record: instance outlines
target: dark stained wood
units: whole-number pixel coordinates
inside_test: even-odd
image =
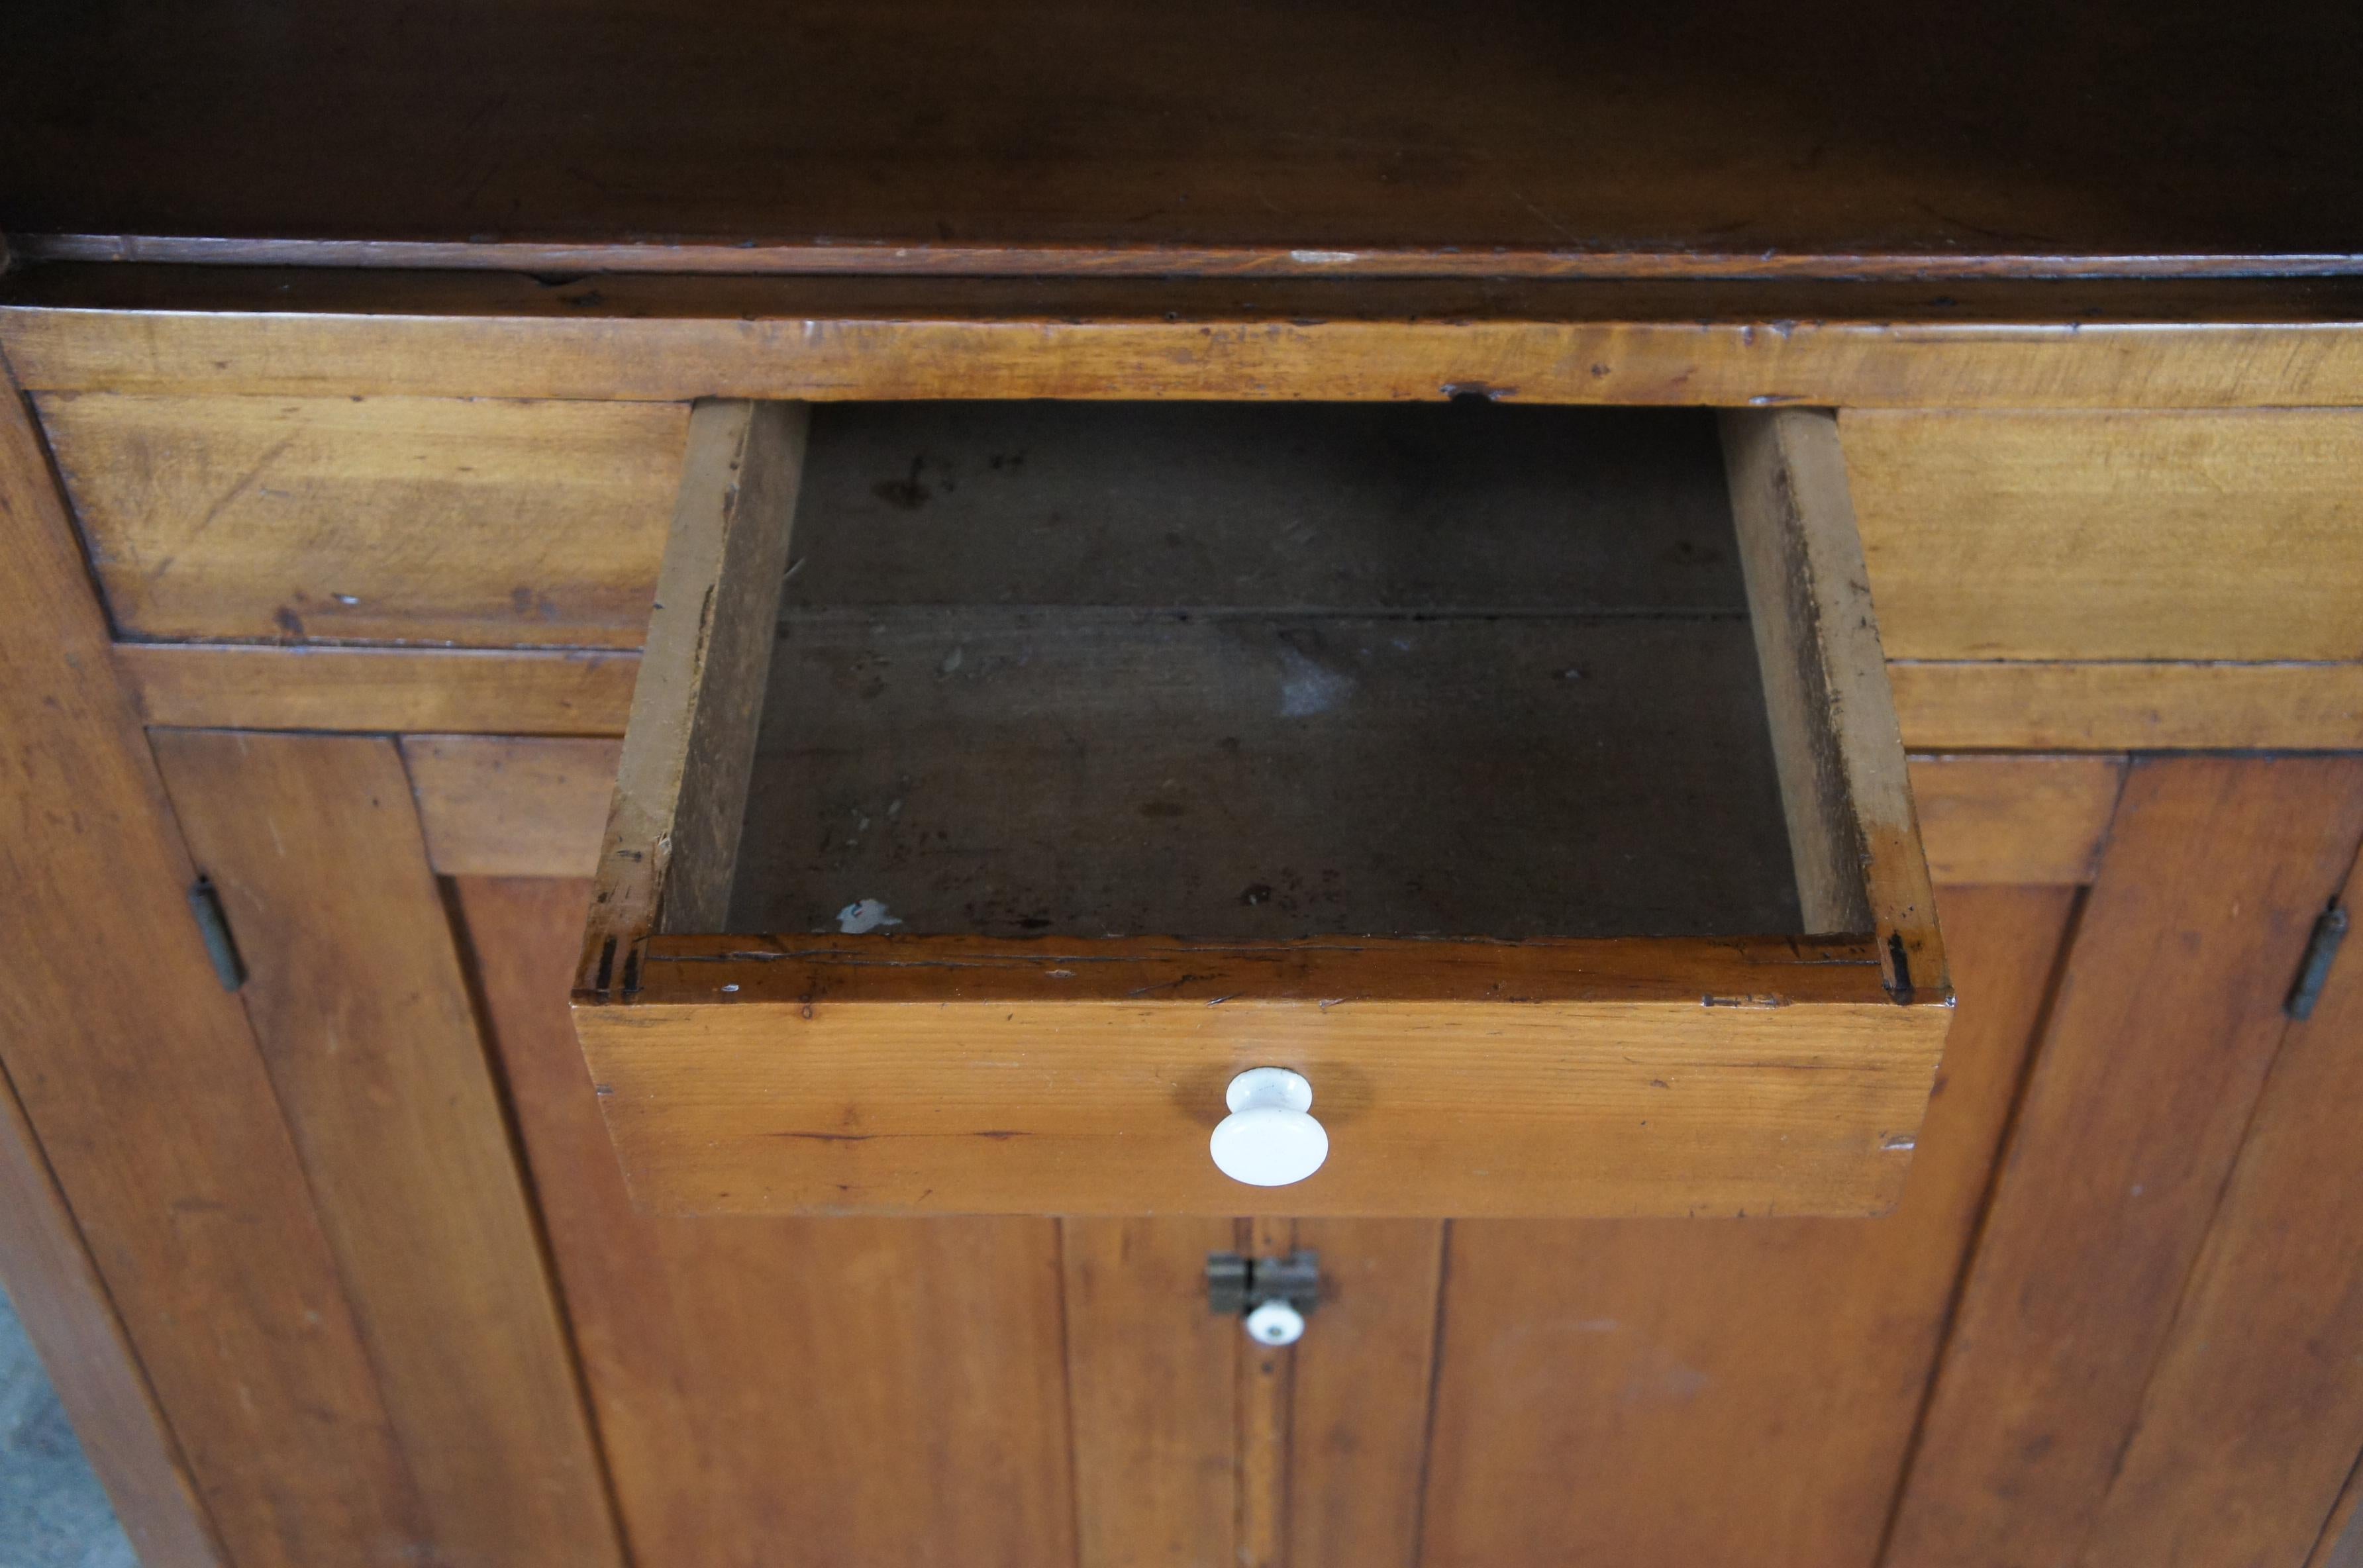
[[[2045,1000],[2075,895],[2068,889],[1945,889],[1940,900],[1960,999],[1939,1085],[1898,1210],[1879,1220],[1837,1221],[1752,1216],[1745,1220],[1561,1224],[1455,1220],[1447,1261],[1422,1561],[1492,1568],[1567,1560],[1678,1568],[1707,1562],[1867,1568],[1873,1562],[1998,1137]]]
[[[0,340],[28,389],[154,393],[568,398],[683,401],[699,397],[1433,400],[1470,392],[1513,401],[1701,406],[1794,403],[1897,408],[2272,407],[2363,403],[2363,279],[2235,281],[2201,285],[1554,283],[1517,285],[1263,281],[1086,282],[571,276],[59,266],[32,269],[0,290]]]
[[[574,1564],[619,1564],[621,1558],[585,1411],[522,1178],[394,743],[385,738],[159,731],[151,736],[194,856],[216,887],[249,975],[242,994],[289,1123],[440,1556],[503,1564],[553,1553]]]
[[[185,901],[194,877],[132,706],[116,682],[103,619],[24,403],[0,382],[0,519],[13,547],[0,621],[0,947],[9,955],[9,983],[0,987],[0,1056],[231,1559],[241,1566],[410,1562],[426,1536],[417,1501],[280,1110],[239,999],[222,990]]]
[[[1898,1514],[1892,1562],[1912,1567],[2066,1561],[2092,1527],[2121,1454],[2139,1426],[2144,1396],[2286,1025],[2281,1005],[2315,918],[2346,876],[2363,835],[2363,760],[2191,758],[2138,761],[2132,768],[2007,1149]]]
[[[1042,271],[1059,269],[1519,271],[1586,275],[2174,272],[2337,267],[2363,250],[2363,186],[2344,152],[2363,132],[2342,68],[2363,44],[2350,10],[2299,0],[2254,16],[2186,1],[2109,0],[2055,16],[1991,6],[1922,15],[1855,0],[1815,0],[1755,15],[1692,4],[1651,7],[1119,6],[766,7],[716,0],[688,9],[507,4],[337,18],[289,17],[251,0],[189,14],[41,13],[24,19],[0,80],[0,129],[17,163],[0,221],[24,252],[580,267],[589,264]],[[237,241],[409,242],[345,250]]]
[[[178,1445],[85,1243],[12,1088],[0,1074],[0,1286],[49,1376],[91,1469],[103,1485],[131,1548],[149,1568],[226,1568],[227,1560]]]
[[[1014,1568],[1071,1561],[1074,1537],[1058,1231],[1050,1220],[664,1220],[635,1213],[626,1195],[567,1015],[566,993],[588,900],[588,882],[465,878],[456,884],[491,1032],[512,1093],[635,1562],[641,1568],[771,1568],[783,1558],[812,1563],[956,1562]]]
[[[2335,1508],[2363,1439],[2363,1178],[2351,1133],[2356,1107],[2363,1104],[2363,964],[2335,965],[2311,1019],[2290,1025],[2147,1388],[2138,1419],[2082,1550],[2082,1562],[2191,1568],[2227,1563],[2300,1564]],[[2363,874],[2350,875],[2340,901],[2351,911],[2363,900]]]

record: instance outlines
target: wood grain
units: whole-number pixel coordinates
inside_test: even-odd
[[[1431,400],[1462,392],[1544,403],[1740,407],[1755,402],[1883,408],[2217,408],[2363,404],[2363,304],[2346,281],[2100,291],[2061,284],[1884,290],[1866,285],[1554,284],[1524,292],[1486,286],[1167,282],[1063,286],[963,279],[933,285],[821,279],[638,279],[615,275],[549,284],[499,276],[116,268],[36,268],[0,297],[0,345],[33,390],[225,395],[577,398],[679,403],[704,396],[804,399],[971,398]]]
[[[716,931],[725,926],[771,654],[804,450],[807,414],[801,406],[708,401],[696,404],[617,776],[586,933],[581,984],[591,990],[637,990],[639,945],[652,931]]]
[[[2286,1025],[2280,1006],[2316,916],[2345,878],[2363,834],[2363,764],[2352,759],[2192,758],[2135,763],[2005,1154],[1898,1515],[1891,1561],[1914,1566],[2064,1560],[2090,1528],[2139,1415],[2142,1397]]]
[[[1733,507],[1799,891],[1808,932],[1870,930],[1879,940],[1888,987],[1905,1004],[1919,991],[1949,999],[1950,988],[1878,625],[1866,578],[1836,419],[1826,413],[1803,410],[1725,411],[1721,420]]]
[[[298,647],[117,643],[113,657],[123,684],[149,723],[171,727],[317,731],[622,735],[639,663],[638,653]]]
[[[586,6],[475,6],[425,31],[383,16],[296,27],[251,0],[206,19],[165,15],[141,27],[28,17],[0,82],[0,129],[24,166],[0,211],[12,236],[83,236],[136,255],[150,237],[275,241],[279,259],[372,241],[400,243],[383,260],[566,269],[644,248],[643,266],[892,266],[972,271],[1126,264],[1157,271],[1444,268],[1615,275],[2134,272],[2329,267],[2363,250],[2363,181],[2337,152],[2363,138],[2340,65],[2363,46],[2349,11],[2307,3],[2246,28],[2191,0],[2096,4],[2043,25],[1999,12],[1969,31],[1847,0],[1814,0],[1703,28],[1691,10],[1567,14],[1489,1],[1446,14],[1051,3],[1010,15],[949,5],[714,6],[680,17]],[[486,239],[536,245],[522,259],[470,253]]]
[[[157,731],[152,740],[195,858],[218,889],[249,974],[243,995],[379,1377],[439,1553],[463,1562],[521,1562],[556,1551],[571,1563],[621,1562],[582,1397],[523,1183],[394,745],[386,739]]]
[[[1712,1562],[1798,1568],[1871,1568],[1980,1206],[1990,1163],[2043,1009],[2075,899],[2071,889],[1945,889],[1939,898],[1961,999],[1942,1076],[1898,1210],[1880,1220],[1765,1219],[1559,1223],[1455,1220],[1446,1271],[1423,1562],[1484,1565],[1573,1561],[1681,1568]]]
[[[1228,1217],[1185,1219],[1071,1219],[1059,1222],[1065,1284],[1064,1309],[1078,1526],[1076,1561],[1081,1568],[1167,1568],[1238,1562],[1239,1380],[1235,1372],[1245,1339],[1237,1320],[1208,1311],[1204,1268],[1209,1252],[1241,1250],[1240,1228]]]
[[[1848,411],[1841,423],[1869,573],[1892,657],[1921,659],[2346,661],[2363,657],[2363,578],[2352,545],[2363,511],[2352,480],[2363,463],[2363,415],[2341,410],[2047,413]]]
[[[1293,1389],[1296,1358],[1292,1347],[1268,1346],[1242,1332],[1232,1341],[1237,1375],[1236,1557],[1242,1568],[1285,1568],[1291,1524]],[[1240,1251],[1253,1259],[1285,1257],[1295,1252],[1295,1223],[1284,1218],[1261,1216],[1238,1222]]]
[[[0,628],[0,943],[11,955],[11,983],[0,988],[0,1055],[229,1555],[239,1564],[408,1563],[426,1537],[415,1491],[239,999],[221,988],[185,901],[194,876],[134,712],[114,679],[105,627],[24,403],[0,395],[0,515],[14,547]],[[125,955],[136,959],[137,983],[126,983]]]
[[[2119,756],[1956,755],[1909,758],[1909,776],[1931,875],[1937,884],[2066,886],[2088,883],[2093,877],[2122,785],[2126,761]]]
[[[667,1212],[1227,1213],[1240,1198],[1204,1154],[1228,1077],[1253,1065],[1288,1065],[1312,1077],[1334,1143],[1328,1165],[1288,1196],[1298,1215],[1865,1213],[1887,1208],[1902,1179],[1951,1007],[1891,1002],[1869,945],[1730,942],[1168,944],[1153,940],[1014,944],[951,938],[836,937],[815,949],[746,938],[658,939],[634,1004],[577,1000],[575,1023],[638,1201]]]
[[[1292,1243],[1319,1256],[1322,1303],[1293,1352],[1286,1555],[1289,1568],[1411,1568],[1418,1562],[1419,1521],[1429,1451],[1428,1427],[1447,1224],[1437,1221],[1333,1220],[1296,1220]]]
[[[2259,664],[2128,662],[1897,662],[1889,670],[1908,745],[1931,750],[2142,751],[2254,748],[2332,751],[2363,748],[2363,664]]]
[[[443,877],[589,877],[595,869],[620,753],[619,742],[593,738],[411,734],[399,741],[430,864]]]
[[[685,413],[677,405],[392,398],[316,399],[52,394],[36,402],[119,635],[161,640],[636,647],[642,640],[667,512],[679,480]]]
[[[2353,962],[2335,967],[2311,1019],[2289,1026],[2146,1389],[2138,1417],[2080,1554],[2084,1563],[2147,1562],[2168,1568],[2233,1562],[2302,1563],[2334,1512],[2363,1438],[2363,1192],[2348,1132],[2363,1084],[2363,972]],[[2350,874],[2339,900],[2351,910],[2363,896],[2363,875]]]
[[[1042,1220],[667,1220],[635,1212],[627,1197],[567,1016],[565,999],[588,900],[588,882],[466,878],[456,884],[488,1021],[512,1092],[636,1563],[647,1568],[771,1568],[788,1541],[809,1562],[971,1562],[989,1568],[1035,1568],[1075,1557],[1058,1229]],[[1178,1309],[1204,1315],[1203,1288]]]
[[[638,661],[636,654],[116,644],[115,656],[124,683],[151,723],[186,727],[598,735],[622,735]],[[1892,662],[1889,668],[1905,745],[1921,750],[2102,751],[2247,748],[2332,751],[2363,746],[2363,664]]]
[[[91,1470],[104,1486],[115,1515],[139,1560],[151,1568],[227,1568],[227,1560],[173,1434],[73,1217],[13,1090],[0,1075],[0,1287],[41,1363]]]

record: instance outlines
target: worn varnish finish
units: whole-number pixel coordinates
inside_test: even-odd
[[[770,1568],[791,1541],[802,1562],[960,1562],[1022,1568],[1075,1561],[1066,1367],[1073,1331],[1064,1326],[1059,1230],[1052,1220],[670,1220],[636,1212],[626,1193],[567,1015],[565,998],[589,897],[587,881],[462,879],[456,886],[492,1036],[511,1092],[635,1562],[644,1568]],[[1132,1334],[1130,1354],[1149,1354],[1159,1342]],[[1203,1286],[1175,1308],[1204,1315]]]
[[[583,1407],[524,1185],[395,746],[387,739],[159,731],[152,737],[193,855],[217,888],[249,974],[242,994],[298,1149],[431,1530],[434,1552],[458,1562],[509,1562],[549,1552],[586,1566],[621,1562]]]
[[[1274,282],[1083,284],[964,279],[924,285],[868,279],[639,279],[614,274],[550,283],[503,275],[118,268],[36,267],[0,292],[0,341],[28,389],[155,393],[550,398],[680,402],[707,396],[813,400],[932,398],[1437,400],[1461,392],[1543,403],[1744,406],[1755,402],[1890,408],[2213,408],[2363,404],[2363,285],[2349,278],[2094,290],[2061,283],[1920,286],[1710,284],[1370,285]]]
[[[2074,896],[2068,889],[1947,889],[1942,907],[1962,1000],[1901,1206],[1880,1220],[1837,1221],[1761,1214],[1739,1220],[1560,1224],[1456,1220],[1444,1279],[1422,1561],[1492,1568],[1567,1560],[1653,1565],[1739,1562],[1814,1568],[1873,1562],[2018,1071],[2043,1010]]]
[[[2136,1441],[2153,1366],[2171,1343],[2176,1313],[2288,1023],[2280,1009],[2315,918],[2346,878],[2363,834],[2363,765],[2352,759],[2191,759],[2138,761],[2133,767],[2010,1140],[1900,1508],[1892,1561],[1914,1566],[2062,1560],[2089,1536],[2129,1439]]]
[[[0,512],[15,550],[0,624],[0,942],[12,957],[0,997],[0,1056],[227,1549],[239,1566],[407,1562],[429,1536],[361,1334],[242,1008],[216,979],[185,900],[194,877],[134,711],[114,678],[105,625],[24,403],[0,395]],[[124,954],[137,955],[137,983],[126,983]]]
[[[0,80],[0,130],[21,161],[0,219],[29,253],[496,265],[556,271],[598,266],[1051,271],[1529,272],[1572,275],[2176,273],[2332,268],[2363,251],[2363,180],[2339,153],[2363,137],[2341,67],[2363,44],[2351,12],[2318,3],[2237,19],[2193,0],[2107,1],[2041,19],[2002,7],[1940,18],[1847,0],[1803,0],[1774,16],[1707,8],[1313,7],[1058,4],[1015,7],[703,5],[687,10],[479,4],[414,28],[391,17],[292,20],[252,0],[189,17],[28,17]]]
[[[2121,410],[2103,413],[1849,412],[1841,418],[1845,450],[1889,657],[1904,659],[2346,661],[2363,657],[2363,576],[2355,569],[2355,542],[2363,516],[2354,480],[2363,463],[2363,413],[2291,409],[2194,413]]]
[[[144,1374],[102,1276],[12,1088],[0,1076],[0,1287],[43,1364],[93,1473],[101,1480],[128,1540],[148,1568],[225,1568],[227,1561],[167,1418]]]
[[[647,592],[663,551],[663,518],[679,486],[685,414],[677,405],[387,398],[316,399],[58,394],[37,402],[119,635],[152,640],[638,647],[647,626]]]

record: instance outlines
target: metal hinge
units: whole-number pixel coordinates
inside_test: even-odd
[[[2312,1015],[2326,983],[2335,958],[2349,925],[2347,911],[2334,903],[2315,922],[2300,970],[2285,1002],[2285,1010],[2291,1019],[2304,1021]]]
[[[188,901],[218,979],[226,990],[235,992],[240,988],[247,975],[218,893],[209,878],[202,875],[188,890]]]
[[[1243,1315],[1270,1301],[1283,1301],[1305,1315],[1313,1312],[1319,1302],[1318,1253],[1307,1250],[1277,1258],[1250,1259],[1237,1253],[1219,1252],[1207,1255],[1208,1309],[1217,1316]]]

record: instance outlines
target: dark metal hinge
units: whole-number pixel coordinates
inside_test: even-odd
[[[1306,1249],[1278,1258],[1250,1259],[1237,1253],[1219,1252],[1207,1255],[1208,1306],[1213,1313],[1223,1316],[1240,1316],[1269,1301],[1282,1300],[1309,1316],[1319,1303],[1318,1253]]]
[[[208,877],[201,876],[187,892],[188,901],[218,979],[225,989],[233,992],[240,988],[247,976],[218,892]]]
[[[2335,957],[2349,926],[2348,911],[2334,903],[2316,922],[2296,978],[2285,1002],[2285,1010],[2291,1019],[2302,1021],[2311,1017],[2325,986]]]

